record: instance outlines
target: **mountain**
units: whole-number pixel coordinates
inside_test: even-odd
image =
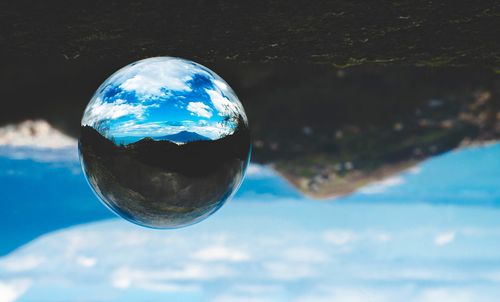
[[[184,143],[198,141],[203,141],[210,140],[210,139],[206,137],[193,132],[186,131],[182,131],[180,132],[175,134],[162,136],[160,137],[156,137],[155,140],[166,140],[179,143]]]
[[[214,140],[209,139],[192,141],[182,144],[177,144],[171,141],[178,136],[186,138],[193,134],[202,138],[204,136],[185,131],[173,135],[155,139],[148,137],[127,145],[117,145],[90,126],[83,126],[81,129],[80,144],[82,155],[88,161],[99,161],[104,166],[108,166],[112,160],[117,166],[122,167],[130,165],[129,160],[167,171],[181,174],[188,177],[205,177],[212,174],[221,167],[234,161],[243,162],[247,161],[250,145],[250,135],[248,129],[239,126],[233,134]]]

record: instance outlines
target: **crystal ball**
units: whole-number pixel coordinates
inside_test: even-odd
[[[190,225],[205,219],[216,211],[228,200],[241,184],[250,156],[250,139],[248,121],[242,105],[229,85],[213,71],[192,61],[170,57],[156,57],[135,62],[115,72],[98,88],[84,111],[79,142],[79,152],[83,170],[88,182],[100,200],[116,214],[136,224],[154,228],[175,228]]]

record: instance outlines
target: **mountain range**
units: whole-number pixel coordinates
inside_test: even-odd
[[[210,141],[211,139],[207,137],[201,135],[194,132],[186,131],[182,131],[177,133],[173,134],[155,137],[150,138],[156,141],[170,141],[176,143],[185,143],[197,141]],[[115,143],[123,145],[131,144],[141,140],[143,137],[130,136],[121,137],[115,138]]]
[[[175,134],[167,135],[159,137],[156,137],[153,139],[158,140],[166,140],[179,143],[184,143],[196,141],[201,141],[210,140],[210,139],[194,132],[186,131],[182,131]]]

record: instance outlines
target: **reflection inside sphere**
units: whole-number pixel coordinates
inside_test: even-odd
[[[241,183],[249,159],[250,139],[247,119],[242,106],[234,92],[223,79],[207,68],[193,62],[177,58],[162,57],[143,60],[129,65],[116,72],[101,85],[89,103],[84,113],[79,144],[80,156],[85,174],[91,186],[102,201],[117,214],[135,223],[145,226],[159,228],[171,228],[184,226],[195,223],[209,216],[222,206]]]

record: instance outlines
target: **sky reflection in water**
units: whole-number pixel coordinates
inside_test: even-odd
[[[6,220],[1,222],[0,301],[71,301],[84,299],[89,301],[273,301],[495,301],[500,291],[500,159],[500,143],[453,152],[431,159],[417,167],[381,183],[364,188],[355,194],[332,202],[310,200],[302,196],[272,171],[257,165],[250,165],[245,182],[235,198],[208,220],[189,228],[171,231],[158,231],[141,228],[113,216],[92,196],[73,156],[74,149],[60,150],[65,156],[51,156],[48,152],[38,154],[13,148],[0,150],[0,176]]]

